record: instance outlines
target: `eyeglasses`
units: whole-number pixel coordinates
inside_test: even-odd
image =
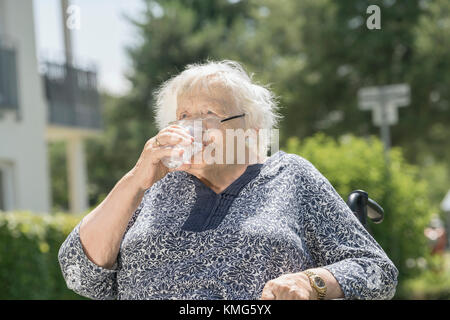
[[[225,119],[220,120],[221,123],[234,119],[242,117],[246,116],[245,115],[245,113],[242,114],[233,116],[225,118]]]
[[[186,122],[201,121],[206,124],[206,127],[219,127],[214,125],[220,124],[237,118],[239,118],[243,117],[247,114],[243,113],[239,115],[236,115],[224,118],[221,118],[217,116],[210,116],[199,118],[186,118],[174,121],[169,122],[169,125],[178,125],[186,123]]]

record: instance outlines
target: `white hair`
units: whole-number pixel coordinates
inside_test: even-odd
[[[255,83],[252,79],[253,74],[248,74],[239,63],[231,60],[215,61],[208,60],[204,63],[188,64],[184,71],[163,83],[155,92],[155,97],[156,105],[154,109],[157,126],[160,130],[168,125],[169,122],[176,120],[177,100],[180,95],[191,92],[196,88],[210,90],[211,86],[218,85],[225,88],[238,109],[246,114],[245,118],[246,128],[261,129],[267,129],[262,131],[269,132],[276,127],[281,116],[277,112],[278,106],[276,96],[265,86]],[[267,148],[270,142],[267,136],[267,140],[263,143],[265,150],[262,151],[267,153]]]

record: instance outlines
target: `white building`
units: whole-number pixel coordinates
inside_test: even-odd
[[[33,1],[0,0],[0,210],[31,210],[37,212],[49,212],[51,206],[50,177],[47,147],[49,142],[57,140],[66,140],[67,154],[70,208],[72,212],[81,212],[88,208],[86,168],[83,147],[83,138],[99,133],[101,119],[95,72],[81,70],[66,64],[45,63],[46,68],[43,75],[39,74],[36,53],[33,7]]]

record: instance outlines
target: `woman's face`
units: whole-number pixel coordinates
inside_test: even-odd
[[[181,120],[189,118],[198,118],[213,115],[223,118],[228,116],[227,108],[225,106],[226,102],[221,99],[211,97],[205,94],[201,93],[197,95],[183,95],[178,98],[177,120]]]
[[[222,119],[243,113],[234,105],[233,99],[222,90],[216,89],[207,94],[200,91],[192,92],[178,96],[177,120],[206,118],[211,117],[217,117]],[[210,159],[215,159],[215,162],[226,163],[227,159],[226,155],[227,149],[226,147],[227,143],[227,130],[245,129],[245,119],[241,117],[221,123],[217,122],[217,126],[208,128],[208,134],[203,140],[204,147],[201,159],[195,158],[191,160],[192,164],[190,169],[201,169],[212,164]],[[234,155],[236,155],[236,145],[233,149]]]

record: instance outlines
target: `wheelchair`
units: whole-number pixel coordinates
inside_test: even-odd
[[[368,193],[363,190],[355,190],[350,193],[346,202],[349,207],[364,227],[367,228],[367,220],[370,219],[373,223],[378,224],[382,222],[384,218],[384,211],[382,207],[375,201],[373,199],[369,198]]]

